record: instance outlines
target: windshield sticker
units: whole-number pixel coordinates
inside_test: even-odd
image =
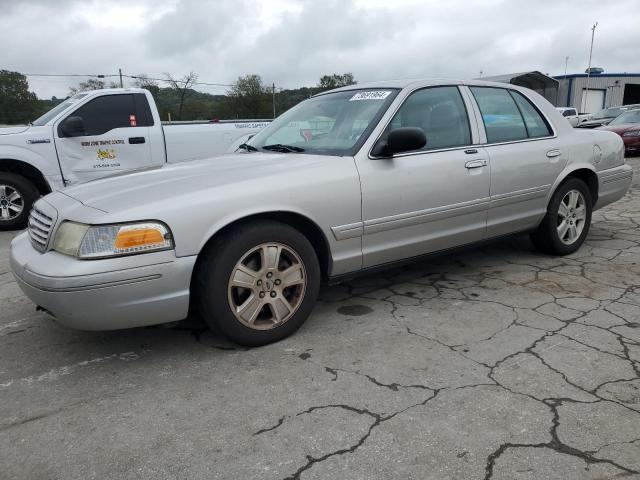
[[[391,93],[391,91],[362,91],[353,95],[348,101],[371,100],[382,100],[388,97]]]

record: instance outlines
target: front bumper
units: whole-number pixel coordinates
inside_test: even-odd
[[[640,152],[640,137],[636,136],[632,137],[626,137],[622,137],[624,144],[626,154],[627,153],[633,153]]]
[[[25,232],[15,238],[11,245],[10,259],[15,278],[23,292],[35,303],[47,311],[61,324],[83,330],[108,330],[129,328],[181,320],[188,315],[191,277],[196,257],[176,257],[172,250],[103,260],[80,260],[52,251],[42,254],[33,248]]]

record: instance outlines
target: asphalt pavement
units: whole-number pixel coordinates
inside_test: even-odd
[[[640,478],[640,159],[630,159],[636,174],[632,189],[624,199],[595,213],[587,242],[577,253],[561,258],[538,254],[524,235],[358,279],[346,284],[324,288],[314,313],[297,334],[277,344],[250,350],[239,348],[192,323],[112,332],[80,332],[58,326],[21,294],[9,270],[8,249],[13,233],[0,233],[0,479],[455,479],[589,479]]]

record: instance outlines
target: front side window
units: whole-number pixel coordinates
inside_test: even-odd
[[[279,117],[263,130],[246,143],[259,150],[283,152],[303,152],[328,155],[353,155],[365,140],[369,132],[373,129],[388,106],[397,94],[398,89],[351,90],[320,95],[307,100],[289,110]]]
[[[86,136],[92,136],[101,135],[113,129],[120,128],[128,128],[136,125],[132,120],[131,115],[135,118],[136,110],[132,94],[123,94],[121,95],[108,95],[95,98],[79,108],[70,115],[74,116],[78,116],[82,118],[84,124]]]
[[[468,118],[465,106],[458,88],[454,86],[439,87],[425,88],[412,93],[405,101],[392,120],[385,134],[392,130],[403,127],[414,127],[421,128],[425,133],[427,142],[421,151],[464,146],[471,144],[471,136]]]

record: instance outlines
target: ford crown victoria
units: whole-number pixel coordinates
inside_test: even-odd
[[[280,340],[298,329],[312,312],[322,279],[334,282],[387,265],[516,232],[530,232],[534,245],[547,254],[564,255],[578,250],[587,235],[593,211],[621,198],[630,186],[632,169],[624,162],[622,139],[613,132],[573,129],[553,106],[533,91],[499,83],[424,80],[383,82],[350,86],[317,95],[289,110],[232,154],[220,157],[215,162],[199,161],[90,182],[53,193],[37,201],[31,213],[28,231],[13,239],[10,259],[18,283],[28,297],[64,325],[87,330],[119,329],[180,320],[193,310],[237,343],[254,346]]]

